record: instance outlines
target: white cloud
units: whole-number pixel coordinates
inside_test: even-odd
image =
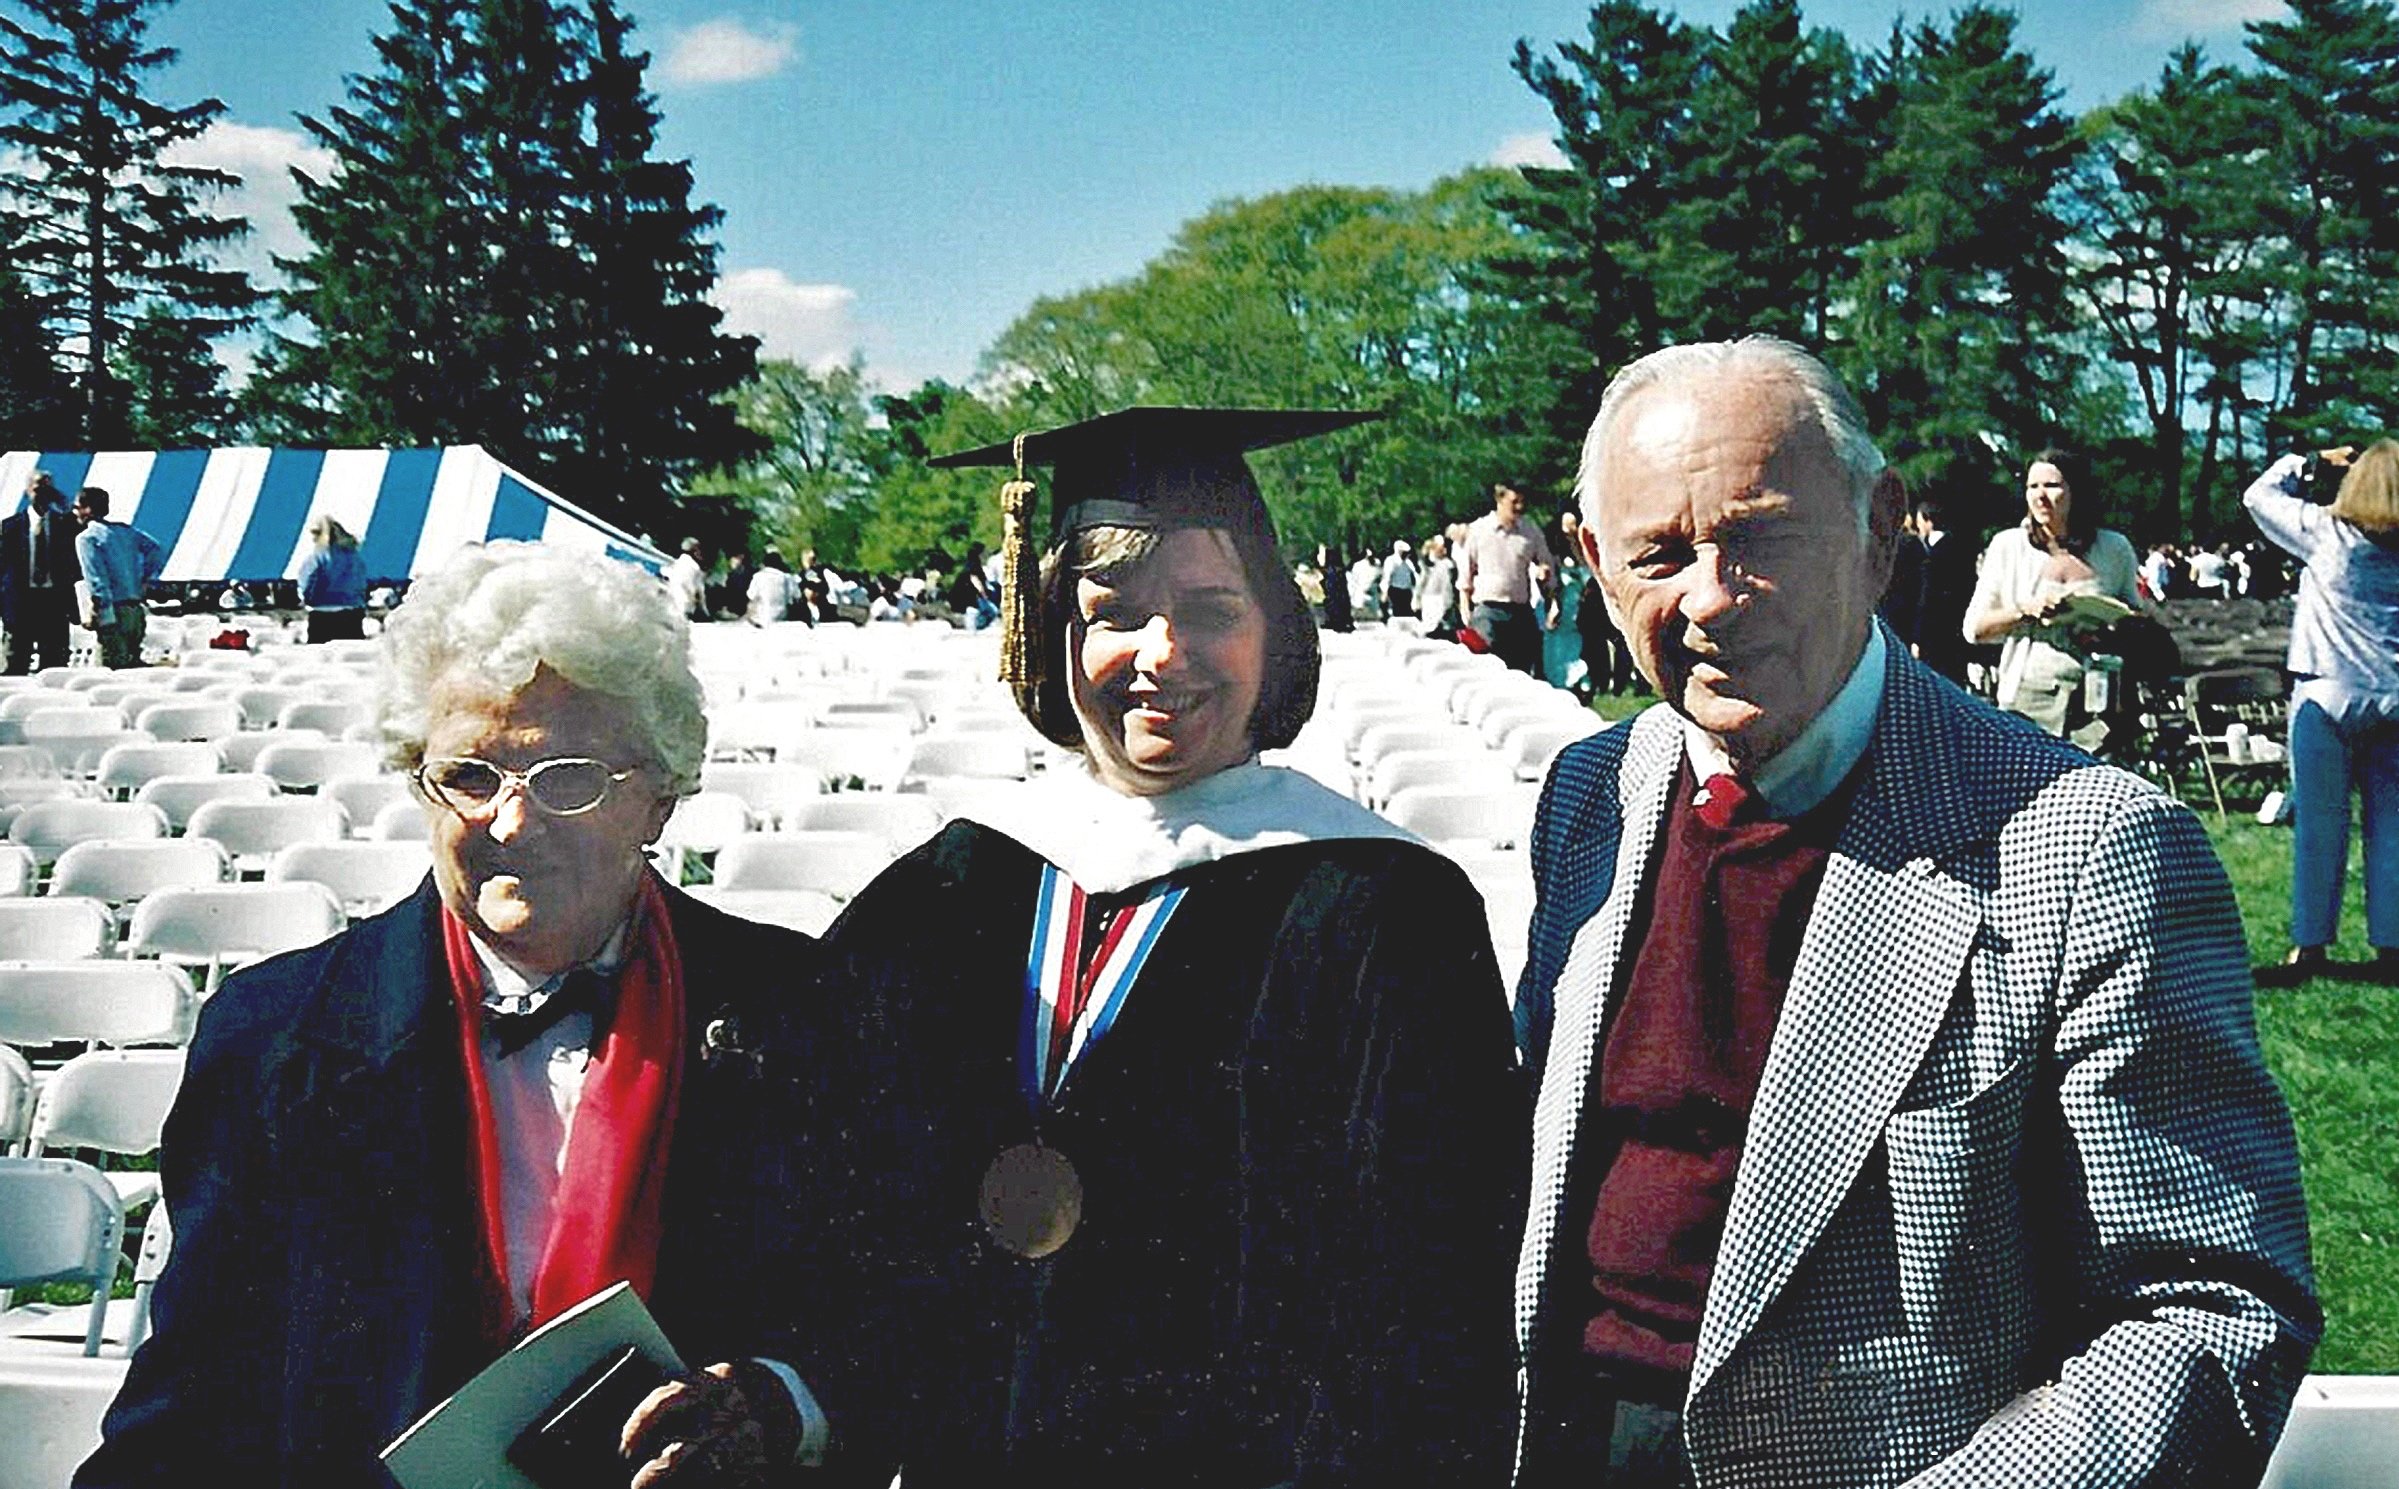
[[[775,75],[798,60],[798,28],[787,24],[754,25],[738,19],[719,18],[673,32],[661,75],[668,84],[694,86],[747,82]]]
[[[2278,19],[2286,9],[2284,0],[2141,0],[2134,22],[2136,29],[2146,36],[2179,39],[2234,31],[2244,22]]]
[[[295,165],[321,181],[334,169],[333,156],[297,131],[218,120],[201,135],[166,152],[168,164],[216,168],[242,177],[242,184],[206,200],[211,213],[244,215],[252,226],[249,238],[222,251],[224,265],[246,269],[261,280],[274,277],[270,256],[295,257],[308,247],[290,215],[299,192],[289,173]]]
[[[725,330],[759,337],[761,357],[793,360],[820,370],[846,362],[860,347],[862,333],[854,318],[856,291],[838,284],[796,282],[779,268],[738,269],[721,277],[712,299],[725,313]]]
[[[1527,132],[1509,136],[1501,141],[1491,155],[1489,163],[1496,166],[1520,168],[1529,166],[1562,169],[1568,165],[1568,161],[1552,136],[1543,132]]]

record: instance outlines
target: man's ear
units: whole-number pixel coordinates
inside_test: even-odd
[[[1586,520],[1577,531],[1577,543],[1589,572],[1595,580],[1599,580],[1604,572],[1601,553],[1596,536],[1594,525]],[[1596,586],[1611,622],[1620,633],[1624,631],[1624,619],[1617,606],[1612,586],[1603,581]]]
[[[1894,563],[1898,537],[1909,509],[1909,496],[1904,481],[1894,469],[1886,467],[1877,478],[1868,503],[1868,529],[1869,559],[1878,594],[1887,582]]]

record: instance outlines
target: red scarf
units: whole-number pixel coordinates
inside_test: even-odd
[[[569,1130],[553,1221],[531,1289],[532,1309],[526,1327],[537,1326],[621,1279],[646,1299],[652,1290],[662,1232],[667,1160],[677,1115],[684,1060],[685,1021],[680,959],[663,893],[655,876],[644,874],[627,957],[618,975],[614,1014],[587,1070],[583,1091]],[[481,1051],[483,973],[466,925],[446,908],[442,912],[444,945],[457,1014],[474,1137],[471,1148],[480,1202],[489,1317],[500,1322],[494,1337],[511,1337],[517,1320],[508,1271],[498,1140]]]

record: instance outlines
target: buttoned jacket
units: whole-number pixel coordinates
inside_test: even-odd
[[[2257,1047],[2242,929],[2222,870],[2193,816],[2158,790],[1972,700],[1891,645],[1874,736],[1807,924],[1753,1107],[1685,1397],[1684,1439],[1702,1487],[2256,1482],[2318,1331],[2292,1128]],[[1546,783],[1532,842],[1538,900],[1519,1006],[1519,1033],[1539,1080],[1531,1202],[1515,1300],[1527,1393],[1556,1388],[1542,1362],[1586,1277],[1582,1219],[1563,1213],[1593,1066],[1625,965],[1639,948],[1646,877],[1684,755],[1684,724],[1661,706],[1568,749]]]

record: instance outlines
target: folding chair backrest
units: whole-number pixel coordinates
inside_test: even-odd
[[[707,904],[740,918],[795,930],[811,936],[821,936],[841,912],[841,900],[817,890],[726,889],[713,884],[694,886],[688,891]]]
[[[315,742],[280,742],[261,749],[252,763],[252,769],[271,778],[285,791],[313,790],[335,779],[376,775],[381,765],[381,753],[373,746],[362,742],[340,741]]]
[[[135,717],[135,726],[160,741],[217,741],[232,736],[241,729],[240,709],[229,701],[193,700],[153,704],[141,710]]]
[[[310,729],[249,729],[217,742],[230,770],[255,771],[258,758],[269,748],[289,743],[326,743],[326,738],[321,731]]]
[[[31,850],[40,863],[54,862],[59,853],[76,842],[101,839],[141,840],[167,836],[167,819],[155,808],[141,803],[82,800],[57,800],[30,804],[9,828],[11,840]]]
[[[339,841],[348,835],[347,815],[337,802],[317,797],[280,797],[265,801],[214,801],[195,809],[187,825],[187,836],[214,839],[238,860],[252,857],[263,858],[294,843]]]
[[[125,943],[128,953],[174,961],[228,966],[313,944],[339,932],[347,922],[339,904],[324,886],[304,881],[162,890],[137,903]]]
[[[1392,752],[1378,759],[1368,777],[1371,800],[1386,801],[1409,787],[1441,787],[1455,789],[1495,789],[1511,785],[1516,778],[1512,763],[1486,750],[1435,749]]]
[[[56,1282],[90,1282],[103,1300],[117,1270],[124,1218],[114,1190],[93,1167],[73,1160],[12,1157],[0,1159],[0,1286],[13,1287]]]
[[[246,772],[226,772],[210,774],[163,776],[150,780],[135,791],[134,801],[157,807],[165,816],[171,829],[179,833],[187,830],[192,813],[209,801],[269,801],[279,794],[275,783],[265,776]]]
[[[805,765],[760,762],[756,763],[712,763],[702,766],[702,792],[725,792],[740,798],[746,805],[753,821],[770,824],[778,820],[789,804],[816,796],[823,792],[823,781],[815,770]]]
[[[108,906],[100,900],[80,897],[0,898],[0,960],[68,960],[104,956],[115,924]]]
[[[430,835],[430,824],[424,807],[413,799],[387,803],[377,811],[366,833],[367,838],[378,840],[427,841]]]
[[[77,962],[0,961],[0,1042],[28,1046],[74,1042],[118,1045],[186,1043],[192,1031],[198,1000],[186,974],[164,963],[96,959]]]
[[[867,832],[880,838],[896,852],[906,852],[939,830],[943,819],[940,808],[924,795],[844,792],[796,803],[784,819],[787,831]]]
[[[407,777],[396,773],[381,772],[328,780],[319,790],[318,795],[339,802],[348,814],[354,835],[365,836],[383,809],[395,803],[414,804],[415,799]]]
[[[278,728],[314,728],[330,737],[339,738],[353,726],[370,722],[373,712],[366,704],[342,698],[314,696],[286,704],[278,713],[275,723]],[[326,692],[327,684],[311,683],[307,687],[313,695]]]
[[[26,778],[55,778],[60,774],[55,759],[40,746],[20,744],[0,745],[0,780],[16,780]]]
[[[347,841],[293,844],[277,851],[269,862],[265,878],[270,882],[304,881],[324,885],[353,915],[378,912],[414,892],[432,865],[430,846],[419,841]]]
[[[238,690],[233,700],[240,709],[244,728],[254,730],[262,730],[274,727],[279,714],[286,705],[301,700],[296,692],[287,688],[264,685],[252,685]]]
[[[207,838],[188,838],[139,841],[85,841],[71,845],[58,857],[47,891],[51,896],[81,896],[121,906],[162,888],[218,883],[226,878],[230,867],[223,849]]]
[[[748,831],[749,805],[734,792],[706,789],[678,801],[660,836],[659,846],[670,851],[711,854]]]
[[[846,789],[854,785],[870,789],[890,789],[898,785],[907,772],[914,742],[911,732],[888,725],[887,716],[857,715],[846,716],[854,727],[822,727],[777,751],[777,764],[795,764],[812,770],[832,789]]]
[[[142,1155],[155,1151],[185,1067],[184,1053],[181,1049],[102,1050],[76,1056],[51,1073],[38,1095],[30,1138],[35,1157],[50,1148],[89,1149],[117,1155]]]
[[[10,1155],[29,1130],[35,1091],[34,1075],[26,1058],[8,1043],[0,1043],[0,1156]]]
[[[726,845],[717,856],[714,883],[725,889],[812,890],[845,898],[857,892],[896,857],[892,846],[878,833],[816,831],[750,835]]]
[[[1018,737],[970,736],[930,737],[917,742],[910,754],[908,772],[911,777],[973,777],[1022,780],[1030,774],[1026,743]]]
[[[1537,787],[1515,785],[1489,789],[1458,789],[1430,786],[1403,788],[1380,808],[1386,818],[1435,844],[1479,843],[1497,847],[1522,846],[1529,834]]]
[[[0,844],[0,898],[23,896],[32,892],[38,881],[38,867],[33,852],[17,844]]]
[[[161,777],[203,775],[217,772],[222,760],[214,746],[204,741],[160,742],[148,741],[114,746],[101,755],[95,768],[95,783],[104,793],[130,795],[150,780]]]

